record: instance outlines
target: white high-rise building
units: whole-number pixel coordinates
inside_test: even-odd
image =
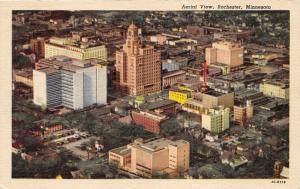
[[[33,100],[35,104],[44,108],[62,106],[73,109],[80,109],[95,104],[107,104],[107,67],[101,64],[100,60],[95,59],[85,60],[84,61],[72,59],[65,56],[56,56],[48,59],[42,59],[36,64],[36,68],[33,72]]]

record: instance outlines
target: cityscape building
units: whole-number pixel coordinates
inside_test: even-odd
[[[211,47],[205,49],[205,57],[208,65],[216,63],[220,63],[224,64],[229,65],[231,69],[237,68],[238,67],[243,64],[243,54],[244,48],[240,45],[237,43],[226,41],[220,41],[218,42],[214,42]]]
[[[107,50],[105,46],[106,45],[94,45],[90,43],[80,43],[76,40],[70,37],[52,37],[48,40],[50,41],[45,42],[45,58],[49,58],[53,56],[61,55],[80,60],[85,60],[94,58],[99,59],[105,61],[107,60]]]
[[[202,114],[202,127],[209,131],[213,133],[220,133],[225,130],[229,128],[229,121],[230,115],[229,117],[230,109],[228,108],[224,108],[224,106],[220,106],[218,107],[209,109],[206,113]]]
[[[138,34],[138,28],[133,24],[131,24],[128,29],[127,34],[126,42],[123,46],[123,49],[116,52],[116,75],[117,79],[116,84],[121,90],[123,93],[128,94],[134,96],[140,95],[144,95],[161,91],[161,71],[160,52],[156,50],[153,46],[145,45]]]
[[[183,173],[189,169],[190,149],[190,145],[188,141],[182,140],[172,141],[166,138],[162,138],[154,140],[146,141],[140,138],[138,138],[132,143],[125,146],[114,149],[109,151],[109,164],[117,164],[120,168],[134,173],[138,175],[142,175],[146,177],[152,177],[153,175],[161,173],[161,174],[166,173],[170,175],[176,175],[179,173]]]
[[[107,104],[107,66],[99,64],[102,63],[97,59],[93,59],[82,61],[69,58],[65,56],[57,56],[47,59],[42,59],[37,63],[36,68],[33,72],[33,103],[44,108],[49,108],[59,106],[64,106],[73,109],[80,109],[95,104]]]

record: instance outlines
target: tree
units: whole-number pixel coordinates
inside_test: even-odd
[[[13,61],[13,68],[19,69],[29,67],[33,67],[33,65],[28,57],[25,56],[21,54],[16,54],[18,55],[13,54],[12,61],[13,59],[12,63]]]
[[[181,131],[181,127],[179,123],[178,123],[176,119],[174,119],[170,118],[172,119],[167,120],[161,124],[161,132],[162,134],[173,135]]]
[[[32,161],[29,167],[29,169],[33,174],[36,178],[55,178],[61,171],[61,166],[58,161],[58,160],[50,158],[43,160],[36,160]]]
[[[30,173],[28,169],[28,162],[22,159],[20,155],[18,154],[12,153],[12,178],[27,178],[31,177]]]
[[[24,142],[23,140],[24,147],[26,152],[34,152],[38,150],[41,146],[40,142],[34,137],[30,136],[26,136],[25,138],[24,136]]]
[[[59,150],[58,157],[60,166],[61,165],[62,165],[66,163],[70,160],[73,159],[73,156],[71,151],[63,147],[62,146]]]

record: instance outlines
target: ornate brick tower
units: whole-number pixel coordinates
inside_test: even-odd
[[[122,93],[128,94],[134,96],[141,95],[145,95],[151,93],[159,92],[161,89],[161,71],[160,52],[155,50],[153,46],[147,46],[143,45],[139,37],[138,32],[138,28],[133,24],[131,24],[128,29],[127,34],[126,42],[123,46],[123,49],[116,52],[116,82]]]

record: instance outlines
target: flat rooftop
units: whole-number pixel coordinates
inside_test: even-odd
[[[171,71],[164,74],[163,73],[163,78],[172,77],[173,76],[185,74],[186,72],[182,70],[174,70],[176,71]]]
[[[109,151],[122,156],[127,154],[131,153],[131,149],[126,146],[121,146],[123,147],[116,148]]]
[[[150,119],[154,120],[159,121],[159,122],[164,120],[168,118],[166,115],[156,113],[156,112],[148,110],[144,110],[140,111],[132,111],[135,112],[139,113],[139,114],[144,116]]]
[[[209,90],[204,94],[217,97],[221,96],[226,94],[213,90]]]
[[[261,93],[261,92],[254,90],[251,89],[251,90],[244,88],[246,89],[236,90],[235,92],[235,96],[240,98],[244,98],[250,96]]]
[[[187,99],[189,100],[185,103],[188,104],[189,104],[197,106],[203,106],[203,105],[202,101],[195,99]]]
[[[267,84],[281,87],[283,89],[289,88],[289,83],[288,82],[284,82],[284,80],[279,80],[272,79],[264,81],[265,84]]]
[[[33,73],[32,75],[32,70],[28,70],[24,71],[20,71],[15,74],[18,76],[19,76],[27,78],[32,79]]]
[[[44,68],[38,69],[38,71],[47,72],[45,73],[50,73],[54,72],[58,70],[64,70],[68,71],[75,72],[78,70],[90,67],[97,65],[103,65],[104,61],[98,60],[99,59],[80,60],[70,58],[66,56],[60,56],[54,56],[50,58],[46,59],[42,59],[37,63],[39,64],[47,66]]]
[[[160,100],[153,102],[149,102],[144,104],[139,107],[142,109],[146,109],[151,110],[159,108],[170,105],[175,104],[176,104],[175,102],[167,99],[162,99],[164,100]]]
[[[147,143],[142,144],[140,147],[151,151],[157,151],[168,146],[171,142],[172,144],[172,141],[168,139],[164,138],[160,138],[162,139],[156,139],[158,140],[151,141]]]
[[[69,42],[70,41],[66,42],[68,43],[64,42],[65,38],[55,37],[51,37],[49,41],[44,43],[47,44],[59,47],[66,48],[70,47],[74,47],[82,49],[93,48],[93,47],[104,46],[102,42],[101,42],[94,43],[90,42],[75,41]]]
[[[184,140],[171,141],[171,140],[165,138],[161,138],[159,139],[158,139],[144,143],[140,144],[134,144],[133,142],[133,146],[142,150],[144,150],[150,152],[150,153],[158,151],[168,147],[170,145],[177,147],[181,145],[189,144],[188,143],[188,142]]]

